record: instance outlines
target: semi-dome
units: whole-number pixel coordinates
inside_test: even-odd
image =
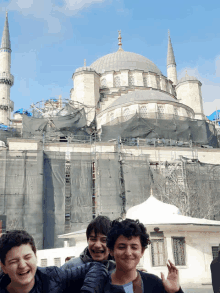
[[[113,107],[118,107],[126,104],[138,102],[173,102],[177,103],[178,101],[170,95],[160,91],[151,89],[153,90],[139,90],[129,93],[125,94],[121,96],[111,104],[109,105],[107,109],[109,109]]]
[[[111,70],[118,71],[123,69],[136,70],[134,69],[142,70],[146,72],[150,71],[158,74],[162,74],[160,70],[158,68],[152,61],[141,55],[134,53],[121,50],[118,50],[117,52],[106,55],[100,58],[93,63],[92,63],[90,67],[92,67],[95,71],[99,73],[103,73],[106,71],[113,71]]]

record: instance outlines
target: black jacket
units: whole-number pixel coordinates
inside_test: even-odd
[[[142,281],[142,293],[166,293],[161,279],[155,275],[139,271]],[[109,277],[104,289],[104,293],[125,293],[123,286],[117,285],[113,285],[111,282],[111,278],[109,273]],[[176,293],[183,293],[182,289],[180,287],[180,290]]]
[[[89,262],[94,262],[89,252],[88,247],[86,247],[82,253],[81,253],[79,257],[70,259],[70,260],[65,263],[61,268],[65,270],[65,269],[69,269]],[[115,269],[116,265],[114,260],[109,253],[109,255],[108,260],[103,261],[100,263],[103,263],[106,267],[108,271],[111,271]]]
[[[57,267],[52,267],[40,268],[38,267],[36,272],[35,279],[35,284],[30,293],[62,293],[72,292],[76,293],[80,292],[97,293],[102,293],[107,277],[107,271],[104,265],[102,265],[96,262],[97,263],[88,263],[84,265],[68,270],[63,270]],[[10,279],[8,275],[0,274],[0,293],[5,293],[7,285],[10,283]]]
[[[220,253],[219,253],[218,257],[213,260],[210,266],[211,271],[212,283],[214,293],[220,293]]]

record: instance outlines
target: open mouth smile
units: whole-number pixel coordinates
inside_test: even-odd
[[[30,270],[27,271],[22,273],[17,274],[20,276],[24,276],[30,273]]]

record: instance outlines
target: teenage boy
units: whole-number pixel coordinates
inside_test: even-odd
[[[162,280],[155,275],[136,270],[136,268],[147,247],[150,242],[149,237],[143,224],[142,224],[137,220],[126,219],[120,222],[116,220],[112,222],[112,227],[107,236],[107,246],[109,249],[116,262],[116,268],[113,272],[109,272],[109,280],[103,292],[108,293],[162,293],[166,292],[171,293],[184,293],[180,287],[179,282],[178,270],[169,260],[168,269],[168,275],[167,280],[161,272]]]
[[[0,293],[37,293],[41,292],[45,293],[49,292],[53,293],[76,292],[87,292],[91,293],[96,292],[102,292],[107,273],[105,266],[98,263],[91,263],[69,270],[64,271],[56,267],[51,267],[41,268],[37,267],[36,249],[34,239],[26,231],[18,230],[9,231],[2,235],[0,239],[0,259],[3,272],[0,276]]]
[[[108,270],[113,270],[115,267],[115,263],[113,259],[109,253],[109,249],[107,248],[106,243],[107,235],[111,225],[111,221],[108,217],[104,216],[98,216],[90,222],[87,228],[86,233],[87,240],[88,246],[84,250],[79,257],[73,258],[65,263],[61,268],[63,269],[67,269],[84,264],[88,262],[101,262],[106,265]]]

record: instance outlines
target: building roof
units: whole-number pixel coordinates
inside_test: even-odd
[[[158,200],[152,195],[144,202],[136,206],[130,208],[127,212],[126,217],[132,219],[137,219],[144,224],[160,224],[164,225],[175,224],[177,225],[186,224],[203,225],[220,226],[220,221],[216,221],[212,220],[195,218],[181,215],[180,211],[176,206],[167,204],[162,202]]]
[[[11,49],[10,39],[9,30],[8,19],[8,15],[6,11],[6,16],[4,28],[3,32],[1,45],[1,49]]]
[[[134,103],[140,101],[144,101],[148,102],[153,100],[154,101],[160,101],[179,102],[174,98],[170,96],[171,95],[165,93],[158,90],[152,90],[154,89],[150,90],[139,90],[131,92],[132,93],[125,94],[121,96],[115,101],[111,104],[109,106],[107,109],[129,103]]]
[[[198,81],[198,79],[197,78],[193,76],[189,76],[187,73],[187,71],[185,75],[185,76],[181,78],[178,82],[178,84],[183,82],[190,81]]]
[[[141,55],[135,53],[124,51],[121,49],[114,53],[109,54],[102,57],[97,60],[93,63],[92,63],[90,67],[92,67],[95,71],[99,73],[103,73],[106,71],[113,71],[111,70],[118,71],[124,69],[132,70],[139,69],[137,70],[142,70],[146,72],[150,71],[159,74],[161,74],[161,72],[158,68],[152,61]]]
[[[176,65],[174,53],[171,41],[170,35],[168,35],[168,44],[167,59],[167,66],[172,65]]]

